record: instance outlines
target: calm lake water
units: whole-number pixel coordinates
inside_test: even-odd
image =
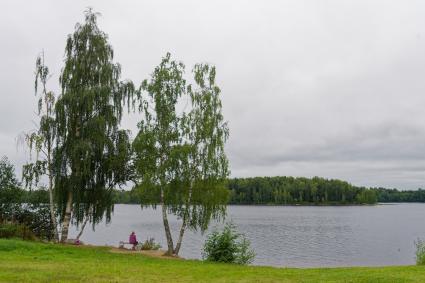
[[[425,204],[386,204],[373,206],[308,207],[302,206],[229,206],[227,220],[232,220],[251,242],[252,247],[256,253],[254,265],[263,265],[297,267],[338,266],[363,266],[406,265],[415,263],[415,250],[414,241],[420,238],[425,239]],[[131,231],[135,231],[140,241],[153,236],[164,248],[166,244],[162,223],[161,210],[142,209],[137,205],[116,205],[111,224],[100,223],[93,232],[88,226],[81,239],[86,243],[117,246],[120,240],[127,240]],[[199,233],[187,232],[185,236],[180,254],[184,258],[199,259],[206,236]],[[180,223],[171,216],[170,222],[176,238]],[[70,232],[70,237],[76,236],[77,231],[74,226]],[[210,230],[222,224],[213,223]]]

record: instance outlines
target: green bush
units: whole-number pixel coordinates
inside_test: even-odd
[[[14,168],[7,158],[5,157],[0,159],[0,237],[6,238],[15,237],[26,239],[36,237],[40,239],[51,240],[54,236],[54,227],[50,216],[50,212],[48,204],[48,191],[44,189],[29,191],[24,190],[20,188],[20,184],[16,178]]]
[[[202,256],[204,260],[216,262],[233,263],[245,265],[251,263],[255,257],[255,253],[250,248],[250,243],[243,234],[237,232],[235,224],[227,223],[222,231],[220,232],[216,230],[209,235],[204,245]]]
[[[15,209],[9,215],[13,216],[0,220],[0,238],[5,238],[16,237],[26,239],[30,233],[31,237],[35,237],[39,239],[50,240],[54,238],[54,228],[50,216],[50,211],[48,205],[42,204],[20,204],[15,206]]]
[[[416,248],[416,264],[419,265],[425,265],[425,241],[418,239],[419,240],[415,242]]]
[[[20,223],[28,227],[37,238],[47,240],[52,240],[54,237],[54,227],[50,217],[50,211],[48,205],[44,204],[31,204],[29,205],[25,205],[21,211],[17,215],[16,220]]]
[[[24,225],[20,224],[0,224],[0,238],[20,238],[26,240],[33,240],[36,238],[34,234],[31,230],[31,229]]]
[[[157,250],[161,248],[161,245],[155,242],[154,238],[150,238],[145,241],[145,242],[140,244],[136,247],[138,251],[139,250]]]

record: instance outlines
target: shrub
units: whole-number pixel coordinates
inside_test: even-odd
[[[54,236],[54,228],[50,216],[50,211],[48,205],[42,204],[18,204],[13,211],[13,216],[0,222],[0,238],[5,237],[16,237],[26,239],[36,238],[44,240],[52,240]]]
[[[20,238],[24,240],[35,240],[35,236],[31,229],[24,225],[20,224],[0,224],[0,238]]]
[[[251,263],[255,257],[255,253],[250,248],[250,243],[243,234],[237,232],[235,224],[227,223],[222,231],[220,232],[216,230],[209,235],[204,245],[202,256],[204,260],[216,262],[231,263],[241,264],[243,265]]]
[[[52,240],[54,237],[54,227],[50,215],[50,211],[48,205],[44,204],[37,204],[33,205],[26,205],[25,207],[17,217],[19,221],[27,226],[34,234],[37,238],[47,240]]]
[[[425,241],[419,239],[415,242],[416,248],[416,264],[419,265],[425,265]]]
[[[26,191],[20,188],[20,184],[16,178],[14,168],[7,158],[5,157],[0,159],[0,237],[17,237],[25,239],[35,237],[40,239],[51,240],[54,235],[54,227],[50,218],[50,212],[48,204],[48,194],[47,190]]]
[[[161,245],[155,242],[154,238],[150,238],[145,241],[145,242],[138,245],[137,248],[139,250],[157,250],[161,248]]]

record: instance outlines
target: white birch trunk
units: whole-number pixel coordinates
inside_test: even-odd
[[[71,218],[72,208],[72,200],[73,196],[71,190],[68,194],[68,196],[65,213],[62,225],[61,238],[61,242],[64,243],[67,241],[68,237],[69,227]]]

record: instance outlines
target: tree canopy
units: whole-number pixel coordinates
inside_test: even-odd
[[[108,221],[112,210],[111,191],[115,185],[123,184],[127,181],[129,172],[130,144],[129,135],[127,131],[118,128],[122,117],[124,102],[132,95],[134,88],[131,82],[124,82],[120,81],[121,69],[119,64],[113,62],[114,53],[107,36],[97,25],[97,14],[90,9],[86,12],[84,24],[76,24],[74,33],[69,35],[66,44],[64,65],[60,77],[61,93],[57,101],[55,110],[57,139],[54,155],[55,188],[58,197],[57,203],[63,224],[62,231],[62,241],[67,239],[69,222],[72,214],[75,221],[79,223],[83,221],[84,217],[90,217],[93,224],[101,220],[105,213]]]
[[[0,160],[0,189],[8,189],[15,188],[19,186],[19,182],[16,177],[15,172],[14,166],[10,163],[9,159],[5,156],[3,156]]]
[[[215,83],[215,68],[205,64],[195,65],[193,72],[195,85],[188,84],[184,76],[185,67],[183,63],[172,60],[168,52],[159,65],[155,69],[149,81],[145,80],[142,84],[141,89],[147,96],[140,105],[143,119],[139,123],[139,132],[133,143],[135,155],[134,161],[137,174],[136,184],[140,194],[142,206],[150,205],[154,207],[158,204],[162,204],[162,212],[169,253],[178,254],[184,233],[186,228],[205,230],[212,218],[218,218],[224,216],[228,193],[225,188],[224,183],[228,175],[228,163],[224,150],[224,145],[228,137],[227,123],[223,119],[221,112],[220,90]],[[167,213],[173,213],[183,220],[175,249],[168,222]]]
[[[14,166],[10,162],[6,156],[3,156],[0,160],[0,223],[6,220],[13,219],[14,211],[16,211],[20,202],[21,202],[22,194],[19,188],[19,182],[16,177],[15,172]]]

